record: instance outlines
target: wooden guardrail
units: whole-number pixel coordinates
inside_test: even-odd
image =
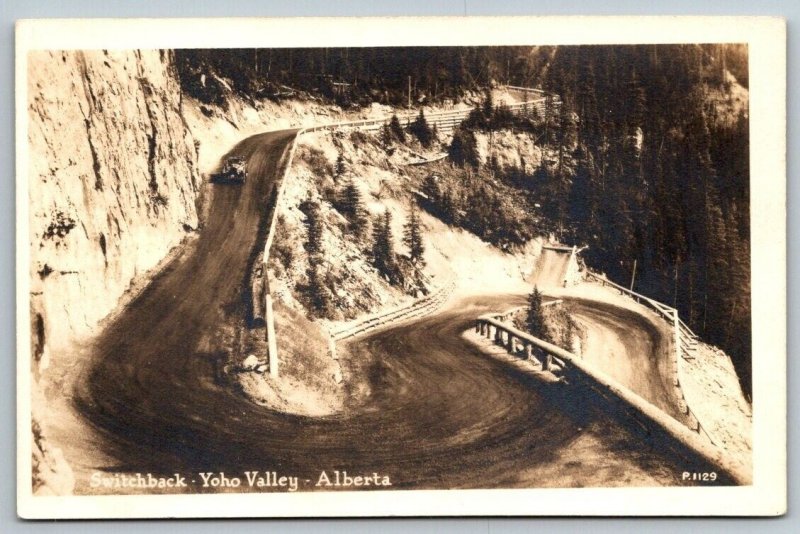
[[[428,315],[437,310],[451,295],[455,287],[455,280],[451,279],[431,294],[407,304],[386,311],[373,314],[366,317],[339,327],[331,331],[331,336],[334,341],[338,341],[362,335],[382,326]]]
[[[546,97],[548,94],[546,91],[539,89],[508,85],[506,85],[504,89],[520,92],[527,94],[531,93],[536,94],[542,97]],[[551,95],[556,99],[559,97],[556,95]]]
[[[273,308],[271,293],[269,289],[268,270],[268,259],[276,228],[277,216],[278,209],[285,190],[286,177],[290,171],[291,166],[297,147],[299,136],[305,131],[301,128],[295,135],[288,151],[281,157],[285,158],[283,174],[277,185],[277,190],[269,204],[272,209],[272,216],[264,246],[262,258],[263,263],[261,267],[263,280],[260,293],[252,293],[252,300],[263,298],[264,321],[266,328],[267,356],[270,377],[277,378],[279,363],[275,330]]]
[[[575,247],[566,246],[558,245],[544,245],[543,244],[542,249],[547,250],[552,250],[560,252],[567,252],[571,253],[575,251]]]
[[[431,126],[435,125],[440,132],[448,132],[453,130],[467,118],[471,112],[480,106],[458,110],[432,111],[425,114],[426,119]],[[336,122],[314,126],[303,129],[301,133],[320,131],[330,131],[349,128],[370,131],[379,130],[393,118],[389,116],[379,118]],[[543,91],[534,89],[528,91],[538,96],[534,99],[525,102],[503,105],[515,115],[530,116],[535,112],[539,117],[543,116],[547,105],[548,94]],[[418,112],[396,115],[402,124],[409,124],[417,118]],[[549,95],[554,106],[560,106],[561,101],[558,95]]]
[[[528,309],[527,305],[523,306],[518,306],[505,311],[501,313],[490,315],[494,318],[503,322],[507,321],[512,317],[519,311]],[[552,300],[548,300],[542,303],[540,307],[547,307],[564,303],[562,299],[554,299]]]
[[[475,325],[475,331],[482,336],[491,339],[497,344],[503,347],[512,355],[535,361],[546,371],[553,369],[553,364],[557,365],[563,375],[585,384],[604,398],[612,400],[622,405],[637,416],[637,420],[644,418],[646,425],[661,431],[716,467],[736,483],[741,484],[751,484],[751,476],[743,470],[741,466],[730,461],[714,444],[701,439],[699,435],[609,376],[592,368],[575,355],[564,349],[526,333],[498,319],[501,314],[488,314],[477,318]]]
[[[308,133],[350,128],[368,131],[378,130],[390,121],[392,117],[383,117],[374,119],[335,122],[298,129],[287,156],[286,166],[275,196],[273,214],[264,248],[263,259],[263,271],[265,279],[265,286],[268,287],[267,268],[269,253],[274,236],[277,214],[277,209],[284,192],[285,178],[290,169],[300,136]],[[253,298],[264,299],[265,320],[267,331],[267,346],[270,374],[277,377],[278,369],[277,345],[275,339],[271,295],[267,289],[262,296],[254,293]],[[440,131],[451,131],[465,119],[475,108],[431,112],[425,118]],[[547,95],[538,90],[530,90],[536,94],[542,93],[536,100],[507,106],[513,113],[522,114],[531,113],[534,108],[541,114],[547,102]],[[417,117],[416,112],[397,117],[408,124]],[[365,327],[378,319],[370,317],[363,321]],[[551,102],[561,102],[556,95],[551,95]],[[354,331],[354,335],[367,330]],[[405,317],[398,313],[397,317]]]
[[[691,403],[686,397],[686,393],[682,385],[685,375],[684,360],[693,359],[698,343],[698,339],[696,335],[684,322],[680,320],[678,311],[674,308],[626,288],[609,280],[605,277],[587,270],[587,276],[605,285],[612,287],[633,299],[638,303],[648,306],[666,321],[672,329],[675,349],[672,355],[672,361],[674,368],[673,385],[678,391],[681,401],[681,410],[689,419],[690,427],[698,433],[703,433],[712,444],[716,444],[705,425],[701,421],[696,411],[691,408]]]

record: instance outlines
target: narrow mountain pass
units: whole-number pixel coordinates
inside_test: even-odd
[[[92,363],[76,385],[74,406],[96,436],[95,449],[79,459],[77,493],[116,493],[134,490],[90,486],[90,472],[178,474],[197,479],[185,491],[283,491],[279,488],[203,488],[199,473],[222,473],[240,477],[244,471],[274,471],[299,478],[299,492],[331,488],[317,485],[321,472],[346,471],[351,476],[378,474],[392,481],[388,489],[647,485],[681,485],[681,473],[699,460],[655,447],[620,420],[598,408],[587,392],[558,385],[550,388],[486,356],[460,336],[478,315],[523,303],[522,296],[469,297],[454,301],[432,316],[393,326],[348,343],[351,355],[344,362],[346,373],[367,392],[350,396],[342,414],[315,418],[282,413],[256,405],[219,377],[218,365],[227,347],[207,342],[209,334],[232,315],[244,313],[242,289],[251,252],[258,246],[257,232],[272,214],[266,209],[282,175],[295,130],[256,135],[240,143],[231,153],[248,158],[248,179],[244,185],[215,185],[209,214],[196,242],[170,263],[103,333],[96,344]],[[98,456],[111,460],[99,465]]]

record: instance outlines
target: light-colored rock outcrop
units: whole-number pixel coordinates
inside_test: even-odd
[[[69,494],[76,480],[60,448],[48,440],[48,417],[58,417],[53,410],[42,410],[48,403],[42,377],[51,362],[73,363],[77,353],[71,348],[97,334],[99,322],[115,308],[130,285],[159,264],[198,224],[197,201],[201,183],[195,143],[181,115],[181,96],[170,51],[81,52],[31,51],[28,60],[28,156],[27,161],[29,221],[32,368],[34,372],[32,436],[33,492],[42,495]]]
[[[28,130],[29,226],[33,356],[43,369],[58,351],[92,335],[98,322],[116,307],[117,302],[135,278],[157,265],[198,223],[196,204],[200,182],[194,141],[181,115],[181,97],[170,51],[31,52],[28,64]]]

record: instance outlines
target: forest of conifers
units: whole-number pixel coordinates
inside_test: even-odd
[[[620,46],[298,49],[248,50],[176,50],[177,65],[183,89],[206,103],[222,103],[219,86],[207,81],[200,83],[200,73],[213,72],[227,80],[232,89],[246,97],[276,98],[291,91],[303,91],[347,105],[365,105],[375,101],[396,105],[428,103],[503,84],[542,88],[559,95],[563,104],[551,128],[545,128],[539,142],[558,154],[557,164],[543,165],[529,177],[520,169],[492,170],[519,191],[520,198],[541,206],[539,233],[554,232],[563,242],[589,245],[584,254],[588,265],[626,286],[633,282],[635,290],[679,308],[681,316],[700,337],[730,354],[746,395],[751,396],[750,253],[749,218],[749,131],[747,106],[735,106],[728,97],[736,84],[748,87],[748,54],[744,45],[643,45]]]

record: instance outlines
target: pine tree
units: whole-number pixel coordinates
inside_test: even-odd
[[[361,193],[359,189],[352,179],[347,181],[347,182],[339,194],[337,205],[338,210],[344,215],[349,218],[353,217],[359,210],[363,210],[363,203],[361,197]]]
[[[350,221],[350,230],[357,239],[364,239],[368,233],[369,223],[368,215],[365,209],[362,208],[357,210]]]
[[[391,283],[395,282],[397,273],[391,224],[392,217],[389,211],[385,210],[383,216],[376,216],[373,225],[373,242],[372,251],[373,263],[380,273],[386,277]]]
[[[442,221],[449,224],[458,225],[460,221],[460,217],[454,196],[448,189],[442,192],[440,199],[440,210],[441,212],[440,217]]]
[[[557,116],[556,104],[552,94],[548,93],[545,98],[545,102],[543,122],[544,128],[544,144],[551,144],[552,140],[553,124]]]
[[[372,248],[371,252],[373,265],[382,273],[383,264],[385,239],[383,235],[383,225],[382,216],[378,215],[374,215],[372,222]]]
[[[430,174],[424,179],[422,187],[422,192],[427,196],[430,201],[435,203],[438,202],[439,198],[441,194],[441,190],[439,183],[440,178],[434,174]]]
[[[630,108],[628,122],[631,128],[634,129],[638,127],[642,127],[647,111],[646,93],[639,80],[635,71],[632,74],[631,79],[628,85],[628,96],[627,101]]]
[[[381,133],[380,135],[381,143],[384,149],[387,150],[391,147],[394,141],[394,136],[391,128],[389,124],[385,123],[381,128]]]
[[[311,255],[317,254],[321,253],[322,247],[323,222],[319,203],[312,200],[308,200],[301,205],[301,209],[306,215],[307,238],[305,246],[306,251]]]
[[[564,322],[565,326],[562,336],[561,343],[561,347],[571,352],[573,351],[574,337],[575,323],[569,315],[568,313],[564,312],[565,320]]]
[[[342,178],[345,174],[347,170],[346,164],[343,157],[342,153],[339,153],[336,160],[334,172],[334,181],[337,181]]]
[[[414,122],[409,125],[409,131],[419,140],[423,147],[429,147],[433,141],[433,133],[426,119],[422,109],[421,108],[419,114]]]
[[[333,296],[324,282],[324,278],[321,272],[321,256],[313,256],[309,258],[309,265],[306,272],[308,280],[307,291],[309,300],[316,315],[325,318],[330,318],[333,314]]]
[[[487,123],[492,119],[494,112],[494,106],[493,95],[491,89],[488,89],[485,94],[482,110],[484,118]]]
[[[512,128],[516,123],[516,117],[508,106],[504,103],[495,107],[491,118],[489,122],[489,130],[499,130],[505,128]]]
[[[462,167],[466,165],[470,165],[476,168],[480,163],[477,146],[477,141],[474,132],[468,129],[459,127],[455,130],[448,152],[449,158],[457,165]]]
[[[359,239],[365,236],[368,225],[368,220],[367,213],[362,198],[361,191],[352,179],[347,182],[341,192],[337,204],[337,209],[348,219],[350,231]]]
[[[315,314],[321,317],[330,317],[333,312],[333,297],[320,272],[323,261],[322,248],[323,222],[319,203],[310,199],[301,204],[301,209],[306,215],[307,239],[304,247],[308,253],[308,267],[306,271],[308,281],[306,289],[308,299]]]
[[[405,143],[405,132],[397,116],[398,115],[393,115],[390,121],[389,126],[392,135],[395,140],[401,143]]]
[[[404,226],[403,242],[408,248],[410,252],[410,256],[412,263],[421,266],[425,265],[424,254],[425,250],[421,232],[419,218],[416,206],[413,202],[409,212],[408,220]]]
[[[528,301],[528,310],[526,320],[526,326],[530,334],[546,341],[550,341],[550,335],[544,318],[544,314],[542,304],[542,295],[535,285],[533,291],[529,294]]]

